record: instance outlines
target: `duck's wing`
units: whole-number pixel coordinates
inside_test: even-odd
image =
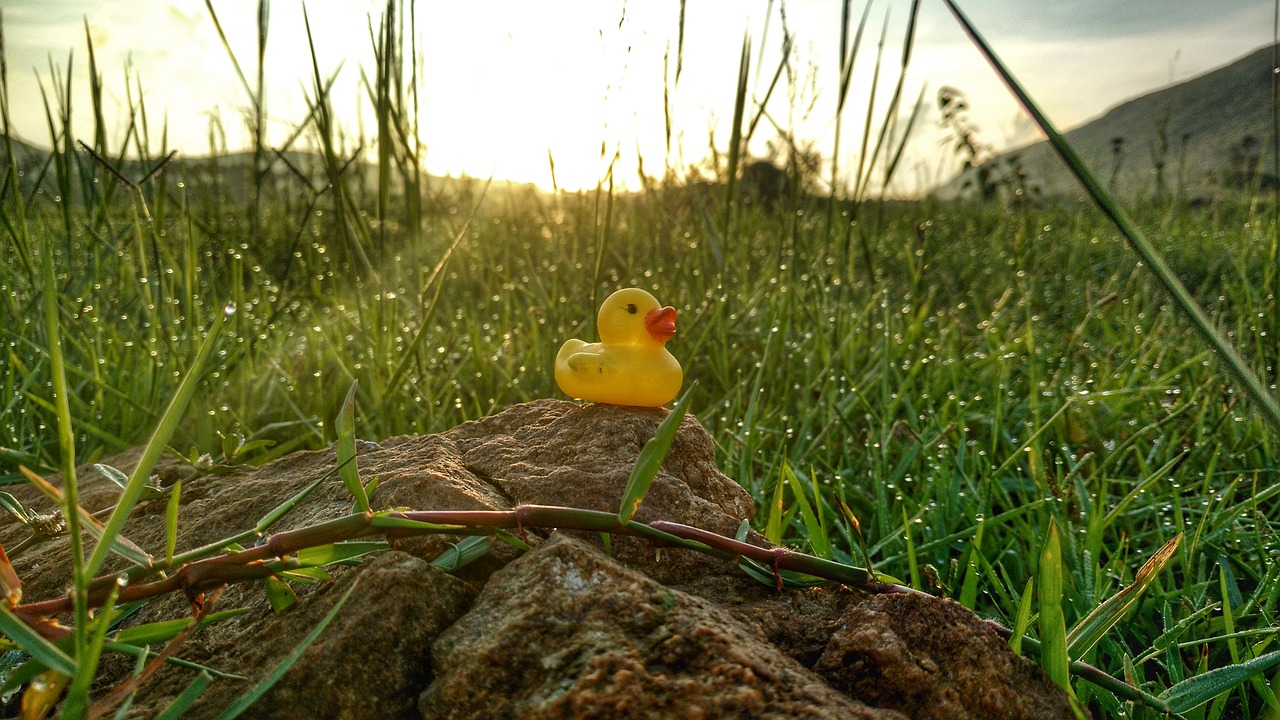
[[[595,352],[576,352],[571,354],[565,359],[565,363],[572,372],[579,375],[586,376],[607,377],[617,372],[616,363],[610,362],[606,355]]]
[[[567,363],[569,357],[581,351],[588,344],[578,339],[570,339],[565,341],[557,353],[556,360],[556,364]]]

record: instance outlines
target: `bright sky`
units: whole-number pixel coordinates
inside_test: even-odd
[[[549,153],[561,188],[593,187],[616,153],[615,178],[623,187],[637,187],[637,155],[649,176],[661,175],[666,163],[681,169],[704,159],[712,132],[721,152],[727,147],[743,35],[752,36],[750,92],[761,98],[779,61],[784,25],[794,36],[794,84],[779,86],[768,106],[769,116],[829,155],[833,144],[841,2],[827,0],[687,0],[682,73],[674,78],[680,0],[492,0],[485,2],[422,0],[416,4],[418,51],[422,67],[420,125],[427,170],[550,185]],[[108,123],[120,140],[127,123],[127,85],[141,85],[155,152],[166,120],[169,146],[191,156],[209,153],[211,117],[219,117],[231,150],[247,147],[244,114],[248,101],[204,4],[196,0],[2,0],[12,118],[19,138],[43,146],[50,144],[40,86],[54,99],[50,62],[63,75],[71,55],[75,132],[89,134],[92,114],[87,88],[86,20],[108,96]],[[1060,128],[1081,124],[1123,100],[1213,69],[1274,41],[1273,3],[1261,0],[1074,0],[958,0],[962,7]],[[904,97],[909,104],[925,89],[926,114],[918,121],[914,144],[895,189],[903,193],[949,176],[961,162],[943,144],[936,109],[937,89],[948,84],[966,93],[982,140],[998,148],[1034,139],[1013,102],[939,0],[924,0]],[[361,68],[373,75],[369,17],[376,26],[385,2],[308,2],[322,76],[338,73],[333,100],[348,134],[373,134],[372,109],[360,86]],[[312,82],[301,0],[277,0],[271,4],[265,69],[271,142],[280,142],[304,116]],[[909,1],[873,3],[844,117],[840,167],[855,167],[882,27],[888,29],[872,128],[878,128],[898,71]],[[256,75],[256,0],[214,0],[213,4],[250,83]],[[758,128],[751,150],[760,155],[775,132],[767,119]],[[665,138],[664,86],[675,132],[669,154]]]

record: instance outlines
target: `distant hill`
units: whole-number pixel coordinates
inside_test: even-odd
[[[241,151],[213,157],[187,156],[180,152],[164,171],[165,177],[184,182],[190,194],[197,196],[212,192],[220,193],[224,199],[234,202],[245,202],[251,197],[253,153]],[[286,152],[279,156],[270,151],[266,158],[272,170],[266,183],[277,192],[300,189],[305,182],[317,190],[328,184],[322,157],[317,153],[303,150]],[[51,196],[57,194],[57,182],[49,151],[11,138],[24,193],[31,194],[39,187]],[[455,195],[467,188],[480,189],[486,182],[481,179],[423,174],[422,180],[432,195]],[[377,175],[375,166],[358,160],[343,172],[359,187],[376,191]],[[145,168],[134,159],[126,159],[118,169],[131,180],[141,179],[162,158],[155,158]],[[538,192],[535,185],[494,180],[493,191]],[[82,149],[77,147],[77,162],[93,176],[101,176],[103,172]],[[0,186],[7,177],[8,158],[5,145],[0,139]],[[71,202],[79,202],[80,172],[72,172]],[[392,172],[393,181],[398,173]]]
[[[1272,49],[1268,45],[1228,65],[1192,79],[1122,103],[1096,119],[1064,134],[1105,185],[1110,183],[1121,197],[1154,197],[1159,190],[1158,176],[1162,173],[1165,192],[1189,199],[1204,199],[1261,182],[1264,186],[1276,180],[1270,174],[1274,144],[1272,137]],[[1051,197],[1077,196],[1082,189],[1045,140],[1001,154],[988,163],[993,175],[1006,178],[1015,166],[1020,166],[1031,192]],[[947,199],[975,193],[976,172],[970,168],[934,192],[937,197]]]

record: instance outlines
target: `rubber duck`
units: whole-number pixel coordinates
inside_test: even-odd
[[[665,349],[665,344],[676,333],[676,309],[662,306],[650,293],[638,288],[627,288],[615,292],[606,299],[599,310],[597,321],[600,343],[589,343],[576,339],[568,339],[558,352],[555,363],[555,377],[561,390],[575,399],[629,406],[658,407],[674,399],[682,385],[683,375],[679,362]]]

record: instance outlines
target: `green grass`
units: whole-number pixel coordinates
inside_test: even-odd
[[[50,95],[52,161],[0,186],[0,287],[0,423],[0,476],[17,483],[19,463],[43,473],[83,462],[147,441],[162,420],[179,452],[216,463],[258,462],[344,438],[435,432],[526,400],[559,396],[551,374],[554,352],[565,338],[593,334],[596,299],[621,286],[642,286],[680,311],[679,334],[669,346],[686,368],[687,407],[714,437],[721,467],[754,495],[757,529],[800,548],[877,571],[960,601],[1035,638],[1047,612],[1060,613],[1068,637],[1052,637],[1055,678],[1073,627],[1111,628],[1074,655],[1157,696],[1172,687],[1188,718],[1258,717],[1274,711],[1275,665],[1280,577],[1276,433],[1104,217],[1089,207],[839,203],[793,199],[785,212],[725,207],[725,188],[658,186],[630,196],[611,189],[551,196],[479,183],[433,183],[419,173],[397,60],[383,53],[368,93],[378,111],[376,174],[347,164],[361,138],[345,135],[327,110],[330,79],[315,76],[312,111],[284,150],[315,149],[320,180],[294,175],[279,157],[259,151],[252,167],[179,162],[134,186],[170,148],[138,124],[122,139],[97,133],[90,147],[121,169],[119,178],[73,146],[65,132],[70,111]],[[1258,375],[1274,384],[1280,322],[1273,311],[1277,227],[1251,197],[1197,209],[1175,206],[1131,207],[1132,218]],[[1159,716],[1073,677],[1076,697],[1102,715]],[[181,424],[164,411],[187,376],[195,395]],[[1158,574],[1139,577],[1139,569],[1180,532],[1184,536]],[[206,365],[199,350],[229,301],[236,304]],[[149,148],[137,168],[119,162],[125,146]],[[93,629],[85,627],[76,650],[89,655]],[[404,40],[384,30],[377,41],[391,47]],[[1123,603],[1103,604],[1138,581]],[[1053,527],[1061,552],[1045,551]],[[354,425],[331,424],[354,409]]]

